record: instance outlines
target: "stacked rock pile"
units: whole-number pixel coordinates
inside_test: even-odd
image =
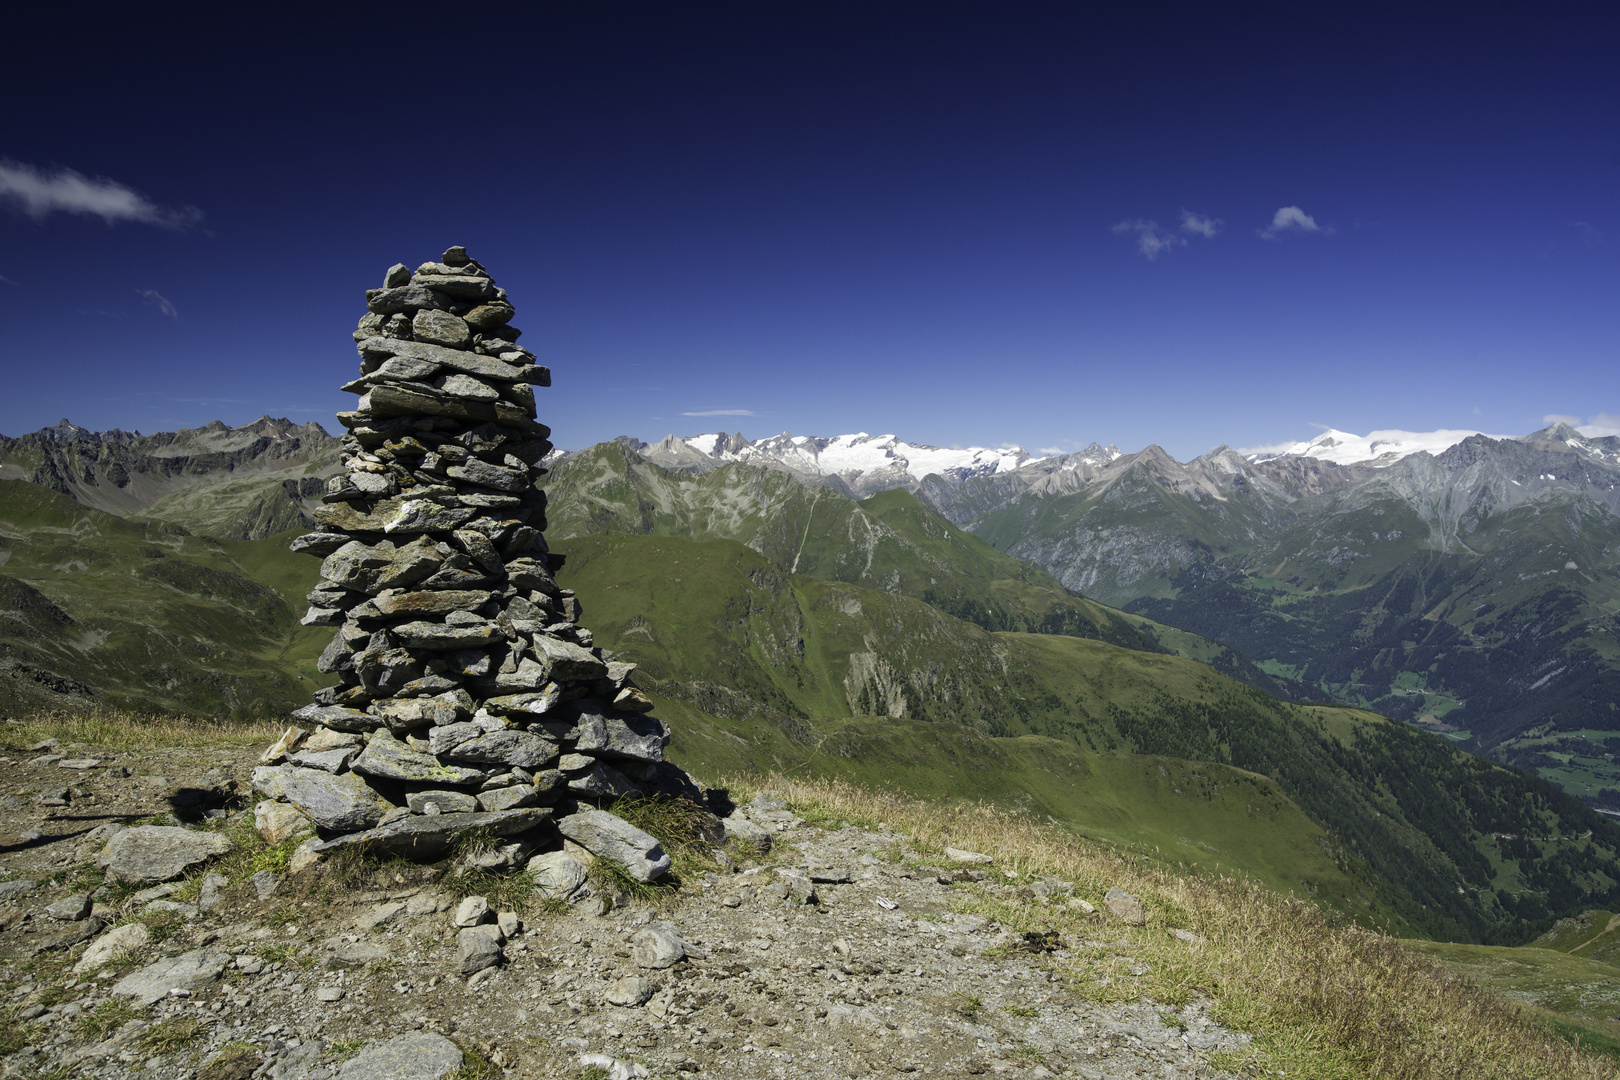
[[[371,290],[357,332],[361,376],[342,388],[361,395],[357,409],[341,414],[345,471],[330,480],[312,532],[293,541],[292,548],[324,559],[303,623],[337,628],[318,668],[339,675],[339,685],[318,691],[255,771],[256,821],[267,839],[277,843],[311,825],[318,834],[300,852],[305,861],[349,843],[423,859],[443,855],[468,828],[510,839],[493,858],[510,866],[537,849],[560,846],[559,832],[648,881],[666,872],[670,861],[652,838],[594,805],[636,793],[702,795],[687,775],[662,759],[670,733],[630,678],[633,667],[594,647],[575,596],[553,580],[563,558],[547,551],[541,461],[551,448],[548,427],[537,422],[533,387],[550,385],[549,371],[519,344],[508,296],[463,248],[453,247],[437,262],[390,268],[382,288]]]

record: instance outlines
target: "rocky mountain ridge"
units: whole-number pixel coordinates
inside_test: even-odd
[[[315,421],[300,424],[266,416],[235,429],[216,421],[201,427],[148,435],[116,429],[96,433],[67,422],[18,438],[0,437],[0,479],[25,480],[64,494],[87,506],[121,516],[147,517],[220,538],[252,539],[310,523],[326,478],[338,469],[338,442]]]

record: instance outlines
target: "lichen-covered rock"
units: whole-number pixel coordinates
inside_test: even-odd
[[[174,991],[197,992],[217,982],[231,961],[231,955],[218,949],[202,948],[160,960],[126,976],[111,987],[112,993],[132,999],[133,1003],[140,1006],[149,1005],[168,996]]]
[[[368,744],[364,752],[355,759],[352,767],[355,772],[383,779],[416,783],[449,785],[453,787],[480,783],[485,775],[484,770],[443,763],[431,754],[416,750],[385,732],[379,732]]]
[[[391,806],[359,776],[352,773],[337,775],[289,766],[255,768],[252,781],[254,789],[269,798],[290,803],[314,822],[318,828],[328,832],[343,833],[372,828]]]
[[[110,875],[120,880],[149,883],[169,881],[182,875],[189,869],[207,862],[232,850],[231,842],[223,835],[168,826],[142,826],[122,831],[110,840],[99,859]]]
[[[419,859],[437,858],[449,852],[460,835],[472,829],[483,829],[495,836],[509,836],[542,826],[552,818],[552,808],[526,807],[507,811],[462,813],[458,812],[404,816],[369,830],[350,833],[311,845],[311,853],[323,855],[340,848],[358,844],[373,852]]]
[[[613,814],[593,807],[582,807],[573,813],[558,819],[556,828],[565,836],[596,856],[608,859],[622,866],[639,881],[650,882],[666,874],[671,866],[671,859],[656,839]]]
[[[336,1080],[442,1080],[464,1068],[465,1054],[454,1042],[442,1035],[426,1032],[410,1032],[380,1043],[371,1044],[354,1057],[343,1063],[336,1073]]]

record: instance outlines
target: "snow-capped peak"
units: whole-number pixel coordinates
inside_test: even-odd
[[[892,434],[874,435],[862,432],[831,437],[797,436],[786,433],[754,441],[737,434],[709,433],[695,436],[667,438],[643,454],[653,460],[668,456],[671,464],[696,465],[690,454],[716,464],[733,461],[779,467],[798,475],[813,477],[837,476],[859,491],[916,484],[933,473],[956,485],[972,477],[1011,470],[1038,459],[1020,447],[986,448],[982,447],[944,448],[907,442]]]
[[[1259,448],[1249,451],[1247,456],[1250,461],[1259,462],[1290,456],[1314,458],[1342,465],[1362,464],[1383,468],[1411,454],[1425,452],[1436,455],[1472,436],[1483,433],[1476,430],[1447,429],[1421,433],[1392,429],[1375,430],[1364,436],[1328,429],[1309,441]],[[1507,437],[1491,435],[1494,440]]]

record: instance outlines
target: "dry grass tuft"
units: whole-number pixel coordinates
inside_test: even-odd
[[[16,748],[55,738],[66,744],[80,744],[129,752],[184,747],[269,746],[285,731],[286,723],[267,721],[239,721],[200,719],[164,714],[144,714],[114,709],[96,709],[81,714],[47,713],[7,721],[0,728],[0,743]]]
[[[1279,896],[1252,882],[1168,872],[1148,867],[1047,824],[993,807],[926,803],[829,781],[772,777],[729,780],[733,790],[752,791],[766,785],[809,818],[885,824],[909,836],[919,853],[936,854],[946,845],[996,853],[998,871],[1015,870],[1020,878],[1048,875],[1074,882],[1076,895],[1096,902],[1114,885],[1143,900],[1149,925],[1135,929],[1031,896],[988,900],[965,888],[959,907],[995,917],[1010,931],[1055,927],[1074,943],[1102,934],[1129,949],[1071,947],[1071,958],[1060,969],[1077,995],[1096,1001],[1141,1000],[1178,1005],[1197,995],[1209,998],[1214,1018],[1255,1038],[1248,1050],[1222,1055],[1219,1065],[1234,1070],[1269,1069],[1326,1080],[1343,1077],[1592,1080],[1615,1075],[1611,1062],[1578,1050],[1504,1001],[1407,950],[1391,937],[1332,922],[1311,904]],[[1193,946],[1166,933],[1172,927],[1193,930],[1207,941]]]

